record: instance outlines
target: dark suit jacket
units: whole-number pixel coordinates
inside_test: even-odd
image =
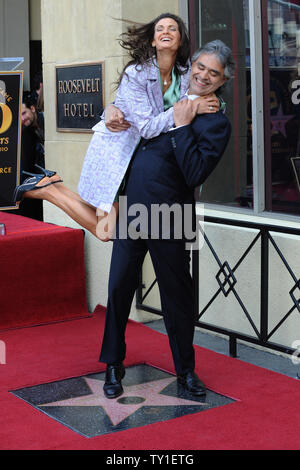
[[[184,217],[185,204],[194,207],[194,188],[202,184],[214,169],[221,158],[223,154],[231,134],[231,126],[229,120],[221,111],[217,113],[198,115],[190,125],[177,128],[152,139],[147,140],[143,139],[135,153],[128,172],[125,193],[129,213],[128,222],[137,221],[140,216],[137,204],[141,204],[147,209],[148,215],[146,224],[141,223],[140,230],[149,234],[154,222],[150,215],[154,205],[160,205],[164,204],[168,206],[177,205],[182,209],[182,217]],[[172,233],[174,228],[172,219],[170,223]]]

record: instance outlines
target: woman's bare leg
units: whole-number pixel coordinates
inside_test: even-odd
[[[110,212],[108,213],[98,208],[96,211],[97,218],[98,220],[96,230],[96,237],[103,241],[108,241],[112,239],[114,235],[116,223],[119,211],[119,203],[115,202],[112,207]]]
[[[56,185],[57,189],[58,188],[67,195],[75,199],[80,200],[83,202],[86,202],[84,201],[83,201],[79,194],[73,191],[63,184],[63,182],[57,182]],[[57,174],[50,178],[50,181],[56,182],[58,180],[56,179],[61,179]]]
[[[61,183],[57,183],[35,190],[29,191],[24,194],[24,197],[45,200],[53,204],[61,209],[80,225],[89,231],[100,240],[105,241],[110,240],[114,232],[114,229],[118,212],[118,204],[115,202],[110,213],[99,210],[82,200],[78,194],[70,190],[64,185]],[[46,182],[46,178],[42,180],[45,185]],[[98,210],[100,214],[96,214]]]

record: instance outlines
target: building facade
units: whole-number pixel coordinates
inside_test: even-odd
[[[232,137],[225,154],[216,170],[204,185],[198,205],[198,213],[205,216],[204,230],[206,239],[192,267],[197,281],[198,305],[200,326],[222,332],[226,330],[247,336],[258,344],[267,341],[290,348],[300,337],[300,237],[300,126],[300,0],[293,0],[128,0],[0,0],[2,19],[6,26],[2,33],[0,55],[25,56],[25,83],[29,86],[33,70],[41,60],[44,85],[46,140],[45,144],[47,167],[57,170],[71,189],[76,190],[82,164],[91,136],[91,132],[63,131],[57,128],[56,67],[103,62],[104,105],[114,100],[114,84],[126,58],[117,40],[130,21],[145,23],[163,12],[179,14],[188,26],[193,49],[213,39],[221,39],[232,48],[237,64],[236,76],[223,95],[227,105],[226,112],[232,124]],[[98,303],[106,305],[109,266],[112,244],[100,242],[86,233],[86,263],[89,307],[91,312]],[[150,312],[161,309],[157,285],[143,298],[155,277],[148,257],[144,266],[138,308],[133,306],[132,317],[143,321],[152,317]],[[56,208],[45,202],[44,207],[45,221],[76,227],[72,220]],[[15,17],[20,23],[20,37],[14,39],[14,47],[8,49],[9,24],[15,24]]]

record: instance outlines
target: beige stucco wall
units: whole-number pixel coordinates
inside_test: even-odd
[[[41,32],[41,0],[29,0],[28,4],[29,10],[29,22],[30,36],[30,40],[41,40],[42,33]]]
[[[24,89],[26,90],[30,89],[29,66],[29,17],[28,0],[0,0],[0,58],[19,57],[25,59],[19,69],[24,71]]]
[[[124,60],[123,52],[118,43],[117,39],[124,29],[125,25],[120,19],[124,19],[141,22],[146,22],[163,12],[169,11],[178,14],[178,1],[172,0],[109,0],[41,0],[41,22],[43,54],[43,64],[45,107],[45,134],[46,166],[59,172],[67,186],[75,191],[78,181],[83,160],[92,134],[56,132],[56,111],[55,66],[64,64],[100,61],[105,61],[105,102],[109,103],[113,99],[114,95],[111,84],[117,79],[117,71],[121,70]],[[107,284],[112,244],[100,242],[90,234],[86,232],[85,248],[88,296],[88,308],[92,311],[98,303],[106,306],[107,298]],[[45,221],[73,227],[79,226],[60,210],[48,203],[44,203]],[[141,320],[148,319],[149,315],[136,311],[133,306],[132,318]]]

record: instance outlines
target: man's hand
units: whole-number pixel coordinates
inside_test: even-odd
[[[105,108],[105,124],[108,129],[113,132],[118,132],[126,130],[130,127],[131,127],[130,123],[124,119],[124,116],[121,110],[115,106],[111,104]]]
[[[197,106],[194,105],[192,100],[185,99],[174,104],[173,109],[174,122],[176,127],[190,124],[194,118],[197,113]]]
[[[193,101],[195,107],[196,106],[197,108],[197,114],[214,113],[219,111],[220,109],[220,104],[219,100],[215,94],[209,94],[211,95],[202,96],[198,98]]]

